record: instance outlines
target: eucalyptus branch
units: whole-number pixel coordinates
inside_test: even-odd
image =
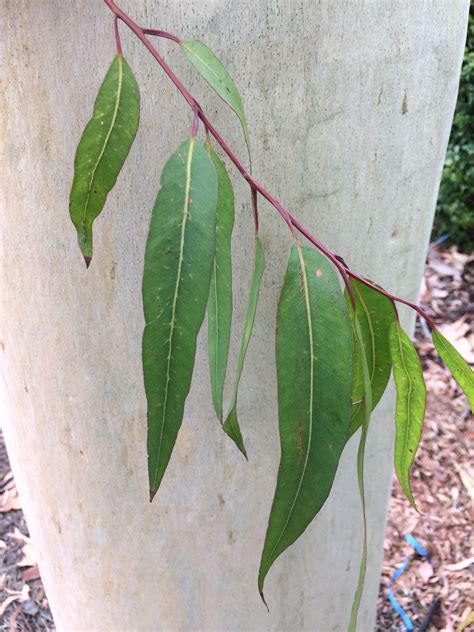
[[[256,180],[210,121],[196,100],[185,87],[145,35],[151,35],[169,39],[179,44],[181,40],[177,36],[162,30],[141,27],[119,8],[113,0],[103,0],[110,9],[116,18],[122,20],[149,51],[159,64],[194,112],[198,114],[204,125],[207,132],[211,134],[224,152],[251,187],[253,206],[256,226],[258,231],[258,221],[254,191],[256,191],[274,207],[286,222],[293,234],[295,228],[331,261],[340,273],[349,294],[353,307],[354,301],[348,277],[356,279],[382,295],[393,301],[401,303],[411,308],[421,317],[426,320],[431,329],[437,328],[432,319],[418,305],[390,293],[353,272],[347,264],[342,264],[340,256],[333,252],[323,244],[293,216],[286,210],[282,203],[273,197],[258,180]]]
[[[166,31],[139,26],[111,0],[103,0],[112,13],[117,52],[99,90],[93,113],[77,146],[69,211],[87,267],[93,252],[93,222],[101,212],[123,166],[139,126],[140,96],[137,81],[122,53],[118,21],[123,22],[153,56],[194,113],[190,136],[165,163],[150,223],[146,248],[142,288],[145,323],[142,345],[144,386],[147,399],[149,500],[153,500],[167,468],[183,420],[184,408],[191,384],[198,335],[207,311],[208,321],[208,351],[213,405],[222,428],[247,459],[247,452],[237,416],[239,384],[257,310],[258,297],[266,258],[259,234],[259,197],[268,202],[286,223],[293,240],[277,311],[276,352],[279,422],[282,453],[274,499],[261,558],[258,585],[262,600],[265,577],[278,556],[296,541],[323,506],[331,490],[342,451],[352,435],[362,427],[357,463],[359,488],[364,518],[364,546],[349,630],[355,632],[367,561],[364,477],[364,454],[371,412],[383,396],[393,369],[397,392],[395,454],[395,471],[405,494],[415,508],[409,476],[423,427],[426,391],[421,365],[412,342],[399,323],[396,303],[404,304],[416,311],[431,326],[434,345],[474,407],[474,380],[472,371],[451,344],[437,331],[431,318],[418,305],[394,295],[352,271],[344,260],[313,235],[252,174],[248,127],[241,98],[231,77],[215,54],[201,41],[184,41]],[[255,251],[252,277],[233,386],[226,416],[224,412],[224,390],[230,345],[233,303],[231,246],[235,212],[232,182],[212,143],[211,137],[249,185],[255,228]],[[179,44],[189,61],[239,118],[249,154],[249,167],[238,157],[147,36],[164,38]],[[204,145],[197,137],[200,121],[205,129]],[[301,235],[312,245],[302,246]],[[340,276],[347,290],[342,292]]]

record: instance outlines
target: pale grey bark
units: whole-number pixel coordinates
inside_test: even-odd
[[[140,348],[143,323],[140,285],[147,228],[163,162],[186,136],[192,121],[186,107],[147,52],[122,28],[124,52],[138,78],[142,94],[141,127],[126,166],[96,226],[95,255],[90,270],[86,271],[67,212],[75,147],[91,111],[95,95],[114,52],[112,17],[102,3],[65,0],[3,2],[1,11],[4,90],[1,94],[3,122],[1,363],[4,376],[0,386],[4,432],[55,619],[60,630],[342,631],[347,625],[361,550],[361,520],[356,481],[354,441],[345,453],[330,502],[296,545],[279,559],[269,574],[266,591],[271,611],[268,615],[258,597],[256,577],[279,459],[274,360],[274,329],[277,298],[290,243],[285,225],[267,205],[261,205],[267,264],[254,335],[242,381],[239,412],[251,462],[247,465],[213,418],[204,336],[199,345],[194,384],[173,458],[154,504],[148,505],[145,400],[142,382]],[[255,174],[301,220],[357,270],[407,298],[416,297],[457,93],[467,19],[468,0],[337,1],[124,0],[122,4],[139,22],[207,42],[225,63],[242,91],[252,134]],[[393,395],[386,396],[374,417],[367,457],[370,562],[359,628],[363,632],[373,627],[392,459]],[[235,148],[246,155],[237,121],[197,77],[172,42],[158,44]],[[237,185],[235,308],[238,324],[242,322],[250,270],[252,222],[246,186]],[[232,355],[235,360],[239,329],[237,325]]]

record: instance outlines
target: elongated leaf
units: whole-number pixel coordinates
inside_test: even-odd
[[[365,579],[368,553],[367,540],[367,524],[365,494],[364,471],[365,449],[370,419],[370,415],[373,408],[372,399],[372,384],[365,349],[365,343],[362,328],[359,322],[357,315],[353,315],[354,344],[357,348],[357,353],[361,369],[363,385],[363,400],[362,404],[363,416],[361,421],[362,431],[359,444],[357,460],[357,471],[359,491],[361,501],[363,520],[363,536],[362,555],[360,565],[358,581],[351,612],[350,622],[348,632],[355,632],[357,624],[358,614],[362,597]]]
[[[276,558],[301,535],[322,507],[331,489],[341,453],[345,444],[351,416],[351,385],[352,347],[351,324],[339,283],[331,264],[316,250],[294,246],[290,256],[278,308],[276,343],[279,420],[281,448],[281,457],[275,494],[269,520],[257,583],[262,597],[265,577]]]
[[[216,171],[218,183],[218,198],[216,214],[216,241],[208,304],[208,343],[212,396],[215,410],[219,420],[223,422],[223,391],[227,365],[230,337],[232,313],[232,276],[231,253],[231,240],[234,221],[234,196],[231,182],[223,164],[215,151],[211,150],[211,157]]]
[[[437,329],[432,332],[433,342],[438,353],[441,358],[450,370],[453,376],[465,394],[471,410],[474,414],[474,373],[461,355],[455,348]]]
[[[208,298],[215,242],[215,213],[217,201],[217,177],[213,164],[206,151],[197,139],[185,142],[167,162],[161,175],[161,186],[153,211],[146,248],[143,284],[143,299],[146,324],[144,332],[142,350],[145,388],[148,405],[148,461],[151,498],[158,489],[171,455],[182,420],[185,402],[190,388],[195,356],[197,335],[203,320]]]
[[[264,252],[262,244],[258,236],[256,236],[255,249],[255,257],[251,288],[247,306],[247,310],[239,354],[235,379],[231,398],[230,411],[223,425],[223,429],[234,442],[247,459],[247,456],[237,417],[237,403],[238,389],[245,358],[246,353],[251,335],[256,312],[260,285],[264,269]]]
[[[249,134],[244,109],[240,95],[232,79],[222,63],[212,51],[203,43],[199,41],[180,41],[181,47],[188,58],[201,75],[215,91],[234,111],[237,115],[241,123],[250,159],[251,154]]]
[[[389,335],[390,347],[397,396],[396,413],[395,470],[402,489],[412,505],[416,510],[416,506],[410,486],[409,474],[421,436],[424,418],[426,395],[426,389],[421,366],[417,353],[410,339],[397,322],[393,322],[391,326]]]
[[[395,313],[390,300],[356,280],[351,279],[351,285],[356,305],[356,312],[361,331],[370,378],[372,402],[372,411],[376,407],[382,396],[389,381],[391,370],[391,361],[389,341],[389,332],[391,324],[395,319]],[[353,435],[361,425],[365,415],[363,394],[364,386],[361,367],[358,354],[354,359],[354,371],[356,378],[353,383],[353,403],[351,424],[349,430],[349,437]],[[349,295],[346,290],[345,295],[347,304],[351,310]],[[354,345],[355,350],[358,345]]]
[[[77,231],[79,246],[88,266],[92,256],[92,223],[102,210],[108,194],[113,187],[131,146],[138,127],[139,117],[139,89],[133,73],[123,56],[118,54],[114,59],[101,86],[95,104],[93,114],[82,135],[76,153],[74,167],[74,178],[70,198],[70,215]]]

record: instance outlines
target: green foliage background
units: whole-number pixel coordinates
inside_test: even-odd
[[[474,251],[474,7],[471,7],[469,20],[467,44],[462,70],[458,100],[452,128],[440,190],[432,237],[434,241],[448,234],[445,244],[457,244],[462,251]]]

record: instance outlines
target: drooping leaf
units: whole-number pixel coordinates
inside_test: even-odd
[[[240,429],[237,416],[237,403],[238,389],[244,362],[246,353],[251,335],[256,312],[258,298],[261,280],[264,269],[264,251],[260,239],[257,234],[255,245],[255,257],[251,288],[247,306],[247,310],[239,354],[235,379],[230,404],[230,411],[223,425],[223,429],[236,444],[240,451],[247,457],[246,451]]]
[[[232,311],[232,276],[231,253],[231,240],[234,221],[234,197],[232,184],[223,164],[215,151],[211,150],[211,157],[216,171],[218,183],[218,197],[216,213],[216,241],[208,304],[208,347],[213,404],[219,420],[223,422],[223,391],[227,365],[231,327]]]
[[[364,471],[365,449],[370,419],[370,415],[373,408],[372,399],[372,384],[365,350],[366,346],[361,325],[356,314],[352,316],[354,336],[354,344],[357,348],[357,353],[361,369],[363,388],[363,397],[362,408],[363,414],[361,422],[362,428],[357,457],[357,471],[359,491],[361,501],[363,521],[363,536],[362,555],[360,565],[358,581],[351,611],[351,617],[348,632],[355,632],[357,624],[358,614],[362,597],[365,579],[368,553],[367,538],[367,524],[365,494]]]
[[[212,51],[203,43],[199,41],[180,41],[181,47],[188,58],[201,75],[215,91],[234,111],[237,115],[241,123],[249,156],[251,158],[250,142],[247,122],[241,98],[235,84],[222,63]]]
[[[391,324],[395,319],[395,314],[391,301],[384,296],[354,279],[350,280],[351,285],[356,305],[356,312],[361,331],[370,379],[372,395],[372,411],[376,407],[382,396],[389,381],[391,370],[391,361],[389,341],[389,331]],[[349,430],[349,438],[353,435],[361,425],[365,415],[363,395],[364,387],[359,355],[355,355],[353,368],[355,376],[352,399],[353,403],[351,424]],[[345,295],[347,304],[351,310],[350,299],[346,290]],[[357,345],[353,345],[356,350]]]
[[[151,497],[159,486],[171,455],[182,420],[185,402],[190,388],[195,356],[197,335],[203,320],[208,298],[215,242],[215,215],[217,200],[217,176],[209,155],[196,138],[185,142],[167,162],[161,175],[161,186],[153,211],[146,248],[143,282],[143,300],[146,325],[144,330],[142,350],[145,388],[148,405],[148,461]]]
[[[416,510],[416,506],[410,486],[409,474],[421,436],[424,418],[426,397],[426,389],[421,365],[416,351],[409,337],[403,330],[398,322],[393,322],[390,329],[389,338],[395,385],[397,394],[396,413],[395,462],[395,469],[397,477],[404,492],[411,504]]]
[[[265,577],[276,558],[301,535],[322,507],[331,489],[341,453],[345,444],[351,416],[351,384],[352,350],[351,323],[337,277],[331,265],[319,252],[311,248],[299,248],[295,245],[291,252],[278,307],[276,342],[278,397],[281,457],[276,488],[264,545],[258,579],[259,590],[262,595]]]
[[[140,98],[138,86],[132,71],[121,54],[117,54],[112,63],[101,86],[95,104],[93,114],[82,135],[76,153],[74,167],[74,178],[70,198],[70,215],[77,231],[79,246],[88,266],[93,252],[92,223],[102,210],[108,194],[114,185],[135,137],[138,126]]]
[[[455,348],[437,329],[432,332],[433,343],[439,355],[451,372],[453,376],[465,394],[471,410],[474,414],[474,373],[459,352]]]

